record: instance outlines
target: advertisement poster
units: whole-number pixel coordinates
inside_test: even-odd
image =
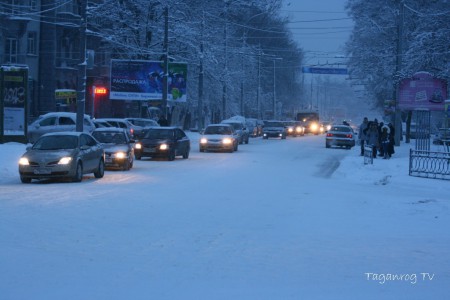
[[[2,66],[1,69],[1,76],[0,76],[2,92],[1,91],[3,114],[3,135],[25,135],[25,113],[27,94],[28,72],[28,68],[22,67]]]
[[[159,61],[129,60],[112,60],[111,65],[111,75],[110,100],[136,100],[145,101],[162,99],[163,83],[163,63]],[[186,90],[187,63],[169,63],[168,86],[168,101],[181,102],[186,102],[187,99]]]
[[[447,99],[447,83],[445,80],[434,78],[429,72],[418,72],[411,78],[402,80],[399,86],[399,101],[398,105],[400,109],[408,110],[421,109],[426,109],[436,111],[440,111],[444,110],[444,100]]]

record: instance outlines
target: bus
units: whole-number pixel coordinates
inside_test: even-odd
[[[319,120],[319,113],[316,111],[301,111],[297,113],[297,115],[296,120],[302,122],[305,128],[305,133],[312,133],[318,135],[316,134],[322,133],[324,132],[324,128],[320,125]]]

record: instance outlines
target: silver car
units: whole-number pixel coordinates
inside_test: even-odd
[[[41,135],[52,132],[76,131],[76,113],[66,112],[52,112],[42,115],[32,123],[28,127],[27,136],[29,143],[35,143]],[[83,124],[83,130],[90,133],[95,129],[95,125],[91,119],[89,115],[84,115]]]
[[[94,173],[95,178],[102,178],[104,175],[105,162],[104,164],[104,150],[101,144],[94,138],[90,134],[81,132],[60,132],[58,133],[48,133],[39,138],[32,147],[28,147],[26,153],[19,159],[19,172],[22,183],[29,183],[34,179],[63,178],[68,178],[75,182],[81,182],[83,174]]]
[[[225,124],[209,124],[206,128],[202,133],[202,135],[199,141],[199,152],[210,151],[226,151],[231,153],[238,150],[239,137],[234,128],[231,124]]]

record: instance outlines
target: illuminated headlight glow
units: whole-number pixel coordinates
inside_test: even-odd
[[[159,147],[160,150],[166,150],[170,147],[166,144],[161,144]]]
[[[140,143],[136,143],[135,146],[136,149],[142,149],[142,145]]]
[[[201,144],[205,144],[209,141],[205,138],[201,138],[200,141]]]
[[[64,157],[60,159],[58,163],[60,165],[65,165],[69,164],[72,160],[72,157]]]
[[[302,127],[296,127],[296,132],[299,132],[297,133],[302,132]]]
[[[232,142],[233,141],[229,138],[224,138],[222,141],[223,144],[231,144]]]
[[[324,132],[324,127],[320,127],[320,132]]]
[[[29,162],[27,158],[23,157],[21,159],[20,157],[19,164],[20,165],[25,165],[23,166],[28,165],[29,165]]]
[[[288,128],[289,133],[290,132],[293,132],[293,128],[289,127],[291,128]]]
[[[318,129],[318,124],[316,123],[312,123],[310,127],[312,131],[317,131]]]
[[[116,154],[115,152],[112,156],[113,158],[122,159],[127,157],[125,156],[127,156],[125,152],[118,152]]]
[[[327,125],[326,127],[327,131],[331,130],[331,125]]]

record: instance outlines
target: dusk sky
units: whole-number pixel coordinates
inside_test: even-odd
[[[309,1],[284,0],[284,7],[283,11],[291,18],[291,27],[294,37],[305,52],[306,59],[305,64],[324,64],[328,61],[330,63],[340,61],[334,57],[344,55],[344,45],[352,30],[353,22],[348,16],[345,10],[345,6],[346,0],[331,0]]]

